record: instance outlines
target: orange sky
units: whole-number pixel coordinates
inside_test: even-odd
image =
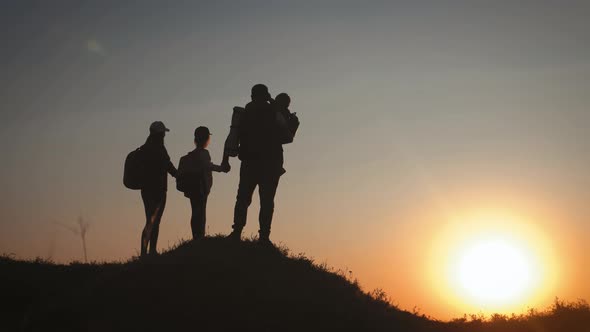
[[[139,6],[110,3],[98,9],[89,5],[12,5],[3,11],[0,31],[12,34],[0,55],[3,80],[0,85],[2,171],[0,175],[0,251],[24,258],[43,257],[62,262],[82,259],[80,241],[57,223],[74,224],[79,215],[89,221],[88,248],[91,260],[124,260],[138,253],[143,211],[139,194],[122,187],[122,164],[127,153],[144,142],[150,122],[161,119],[172,130],[165,141],[174,162],[191,149],[192,132],[197,125],[207,125],[214,134],[210,152],[219,161],[233,106],[246,104],[253,83],[267,83],[272,93],[289,92],[302,123],[296,142],[285,149],[287,172],[279,187],[272,239],[339,269],[349,269],[365,289],[383,288],[402,309],[418,309],[440,319],[486,309],[466,302],[446,280],[445,265],[461,233],[494,226],[525,241],[547,275],[534,297],[516,307],[544,306],[555,298],[590,300],[589,244],[590,144],[587,130],[590,126],[590,48],[587,40],[589,6],[583,3],[556,6],[544,1],[529,4],[495,3],[485,8],[445,1],[435,4],[393,5],[380,2],[360,7],[352,2],[292,5],[258,1],[249,6],[221,2],[215,5]],[[208,234],[229,233],[238,178],[236,160],[229,175],[216,174],[208,212]],[[190,237],[189,203],[172,184],[160,234],[161,249]],[[245,234],[256,234],[257,204],[254,200]]]

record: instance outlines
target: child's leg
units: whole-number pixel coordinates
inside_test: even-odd
[[[193,239],[203,238],[205,234],[206,220],[206,209],[207,197],[199,195],[200,196],[191,197],[190,199],[192,211],[191,222],[191,227]]]
[[[200,235],[201,233],[203,238],[204,237],[206,232],[206,217],[207,203],[208,195],[206,195],[203,199],[202,201],[201,218],[202,223],[201,221],[199,232],[200,230]]]

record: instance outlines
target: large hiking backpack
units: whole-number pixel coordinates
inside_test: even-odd
[[[239,150],[239,141],[238,132],[245,109],[242,107],[235,106],[233,109],[230,131],[225,141],[224,146],[224,153],[230,157],[234,157],[238,156]]]
[[[141,147],[129,153],[125,161],[124,170],[123,182],[126,187],[133,190],[141,190],[144,186],[146,178],[146,162],[145,153]]]

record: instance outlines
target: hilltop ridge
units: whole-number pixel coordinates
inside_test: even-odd
[[[251,241],[232,243],[222,238],[207,238],[200,241],[183,243],[176,248],[160,255],[126,263],[97,265],[75,264],[69,266],[34,263],[4,261],[0,266],[14,265],[4,281],[15,286],[14,291],[25,289],[30,291],[31,306],[22,313],[21,322],[13,320],[13,324],[28,330],[43,330],[47,329],[105,331],[121,330],[208,331],[256,330],[261,331],[298,331],[353,330],[360,331],[391,330],[384,327],[396,326],[404,330],[422,330],[436,323],[397,309],[382,299],[375,298],[363,292],[356,283],[349,280],[343,275],[328,270],[302,255],[290,256],[285,248],[265,247]]]
[[[219,237],[184,243],[158,256],[122,263],[58,265],[41,261],[19,261],[6,257],[0,257],[0,289],[5,307],[0,314],[0,320],[7,331],[256,331],[432,331],[547,332],[551,331],[590,332],[590,310],[585,302],[570,304],[557,301],[552,309],[544,312],[533,312],[525,316],[494,316],[487,321],[479,317],[441,322],[400,310],[389,303],[382,293],[367,293],[345,275],[329,269],[302,255],[289,255],[287,248],[262,246],[253,241],[231,242]]]

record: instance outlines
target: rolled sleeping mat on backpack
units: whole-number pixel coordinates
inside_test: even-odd
[[[237,106],[233,108],[232,120],[231,121],[230,131],[225,141],[224,148],[224,154],[231,157],[237,157],[239,149],[239,138],[238,133],[241,120],[242,116],[245,111],[246,110],[242,107]]]

